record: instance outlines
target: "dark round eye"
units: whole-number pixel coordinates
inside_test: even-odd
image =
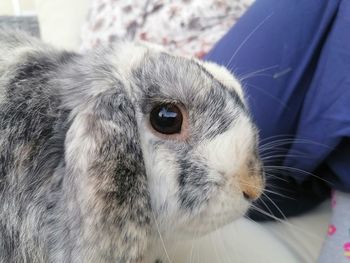
[[[173,134],[180,133],[181,131],[182,124],[183,120],[183,118],[182,114],[180,110],[176,105],[172,104],[161,104],[153,108],[150,114],[150,122],[153,128],[158,132],[164,134]]]

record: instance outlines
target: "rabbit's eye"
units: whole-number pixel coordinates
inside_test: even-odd
[[[180,133],[181,131],[182,124],[183,120],[183,117],[181,111],[176,105],[172,104],[161,104],[153,108],[150,114],[150,122],[153,129],[160,133],[170,135],[168,134],[173,134]]]

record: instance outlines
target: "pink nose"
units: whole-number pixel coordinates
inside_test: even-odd
[[[253,162],[249,162],[248,165],[243,165],[243,166],[238,173],[238,181],[240,188],[242,191],[244,198],[252,201],[258,199],[261,195],[263,191],[265,183],[263,174],[260,162],[258,161]]]
[[[242,192],[245,199],[252,201],[256,200],[261,196],[262,192],[262,188],[260,189],[251,189],[243,188]]]

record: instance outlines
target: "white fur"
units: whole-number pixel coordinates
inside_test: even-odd
[[[238,173],[242,166],[246,165],[247,160],[253,147],[253,136],[251,122],[244,116],[240,116],[234,126],[224,133],[217,136],[212,140],[203,142],[196,152],[205,159],[210,171],[209,177],[213,182],[223,183],[223,187],[214,193],[207,207],[204,207],[198,216],[193,220],[191,220],[189,225],[185,225],[183,228],[193,234],[194,231],[206,232],[210,231],[230,222],[235,219],[241,217],[247,210],[250,204],[243,198],[238,179]]]
[[[154,134],[150,132],[147,126],[146,120],[140,120],[141,122],[141,127],[142,133],[140,134],[141,146],[143,151],[146,170],[151,197],[151,202],[152,208],[156,215],[160,227],[164,227],[163,232],[169,227],[169,221],[178,216],[179,205],[177,197],[178,187],[177,179],[178,171],[177,167],[175,166],[176,158],[170,153],[160,145],[155,152],[150,145],[155,138]]]
[[[245,101],[243,92],[242,87],[238,80],[234,77],[232,73],[231,73],[224,67],[214,63],[206,61],[206,62],[199,61],[200,64],[204,67],[218,80],[227,87],[232,89],[236,91],[243,102]]]
[[[131,93],[134,91],[130,85],[130,81],[129,81],[132,77],[132,70],[136,68],[141,62],[145,57],[146,53],[151,50],[144,45],[135,43],[125,42],[120,41],[115,45],[114,50],[116,50],[116,54],[111,54],[110,58],[113,64],[118,66],[116,69],[116,73],[118,74],[117,78],[121,80],[126,86],[130,98],[134,98],[134,94]]]
[[[238,168],[246,162],[253,148],[253,139],[252,126],[250,120],[245,116],[239,116],[233,127],[224,133],[217,136],[212,140],[207,142],[203,142],[203,143],[199,152],[205,157],[208,162],[209,166],[216,170],[228,175],[234,176],[235,172],[237,172]]]

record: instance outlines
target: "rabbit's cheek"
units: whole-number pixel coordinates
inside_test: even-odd
[[[177,176],[178,172],[176,164],[176,156],[163,145],[152,139],[154,135],[146,132],[140,135],[140,137],[147,177],[149,190],[151,198],[151,203],[153,211],[159,220],[166,220],[166,218],[171,217],[177,211],[178,207],[176,196],[177,195],[178,187]]]
[[[256,146],[256,132],[248,117],[244,116],[239,116],[231,127],[225,132],[218,135],[213,139],[203,142],[198,148],[198,154],[202,155],[207,161],[209,169],[213,170],[220,174],[223,180],[228,180],[242,168],[254,155]]]
[[[248,117],[240,116],[235,122],[229,130],[217,136],[213,139],[202,144],[198,150],[198,155],[205,157],[208,169],[212,171],[208,175],[210,181],[216,182],[221,186],[215,195],[223,195],[219,198],[213,194],[212,200],[237,199],[241,199],[247,203],[244,199],[253,200],[257,199],[261,195],[264,185],[263,174],[259,158],[256,154],[257,137],[255,129]],[[242,214],[246,208],[245,205],[242,209]],[[238,206],[236,211],[240,210]]]

